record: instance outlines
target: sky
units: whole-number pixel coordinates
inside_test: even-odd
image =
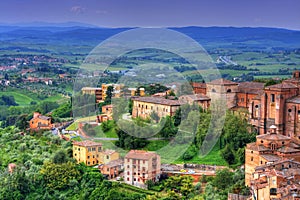
[[[42,21],[46,22],[59,23],[73,21],[92,24],[103,27],[171,27],[194,26],[225,26],[248,27],[273,27],[300,30],[300,0],[0,0],[0,23],[13,23]]]

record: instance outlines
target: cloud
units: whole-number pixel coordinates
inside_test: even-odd
[[[74,6],[72,7],[71,7],[70,11],[76,14],[77,16],[79,14],[83,14],[85,11],[87,9],[81,6]]]

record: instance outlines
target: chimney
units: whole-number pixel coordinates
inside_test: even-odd
[[[137,89],[135,88],[129,88],[127,89],[131,92],[131,96],[135,96],[136,94]]]
[[[41,114],[38,112],[34,112],[33,117],[34,118],[38,118]]]
[[[145,89],[143,88],[138,89],[140,90],[140,96],[145,96]]]
[[[271,125],[270,128],[270,134],[276,134],[276,129],[278,128],[274,125]]]

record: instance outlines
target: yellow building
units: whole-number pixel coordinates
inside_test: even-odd
[[[90,87],[84,87],[81,89],[82,93],[82,94],[95,95],[96,101],[96,103],[103,102],[104,100],[103,95],[102,88]]]
[[[133,102],[133,107],[132,116],[133,118],[138,117],[144,118],[145,119],[150,117],[151,113],[156,113],[160,118],[168,116],[172,116],[174,115],[176,110],[180,107],[181,103],[177,100],[173,100],[157,97],[139,97],[135,98],[132,98]]]
[[[119,157],[120,157],[118,152],[114,150],[106,150],[101,152],[101,158],[100,156],[101,163],[106,164],[112,161],[119,159]]]
[[[106,94],[106,93],[108,89],[108,87],[112,86],[113,88],[113,95],[111,96],[119,98],[122,94],[122,90],[124,86],[123,84],[102,84],[102,99],[106,100],[105,99],[107,95]]]
[[[77,142],[79,141],[73,141],[73,156],[77,161],[77,163],[84,163],[88,166],[91,166],[99,164],[105,164],[111,161],[119,159],[119,153],[114,150],[103,150],[102,145],[101,143],[85,140],[87,141],[83,141]]]
[[[96,165],[101,163],[101,159],[100,159],[102,155],[101,153],[103,149],[102,148],[102,144],[100,143],[95,142],[86,140],[87,141],[83,141],[77,142],[79,141],[73,141],[73,156],[77,161],[77,163],[84,163],[88,166]]]

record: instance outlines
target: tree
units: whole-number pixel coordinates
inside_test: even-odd
[[[57,190],[63,189],[67,187],[71,180],[76,179],[80,176],[79,172],[76,168],[76,166],[74,163],[70,162],[65,163],[61,164],[57,164],[50,162],[45,162],[40,172],[43,176],[44,182],[45,180],[46,186],[50,189]]]
[[[222,157],[224,158],[229,165],[231,165],[235,163],[235,155],[232,148],[230,144],[227,144],[223,150],[221,152]]]
[[[53,163],[55,164],[59,164],[66,163],[68,160],[67,156],[65,152],[66,151],[60,150],[56,152],[53,158]]]
[[[174,193],[180,194],[184,197],[186,197],[192,193],[193,193],[195,189],[193,185],[193,178],[190,176],[172,176],[165,180],[165,187],[169,192]]]

